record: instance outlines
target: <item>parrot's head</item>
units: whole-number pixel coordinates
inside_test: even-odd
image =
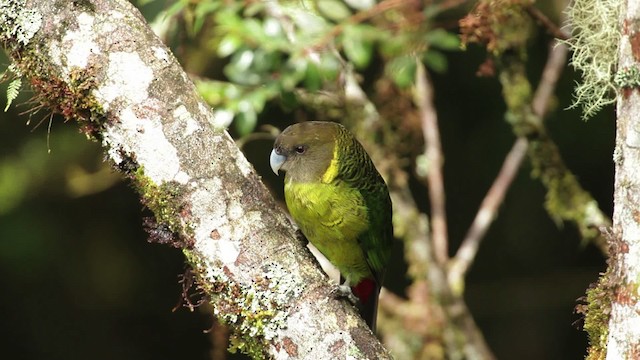
[[[270,165],[276,175],[281,170],[287,172],[287,178],[294,181],[307,182],[314,181],[322,177],[333,159],[336,137],[342,125],[336,123],[315,121],[295,124],[288,127],[277,137],[270,155]]]

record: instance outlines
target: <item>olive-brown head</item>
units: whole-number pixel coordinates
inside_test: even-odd
[[[334,149],[337,135],[341,132],[342,125],[330,122],[313,121],[295,124],[286,128],[277,138],[270,156],[270,165],[276,175],[281,170],[287,172],[287,179],[296,182],[315,182],[320,180],[330,164],[334,156]]]

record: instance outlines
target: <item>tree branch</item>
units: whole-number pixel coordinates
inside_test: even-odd
[[[44,0],[7,0],[0,8],[0,38],[17,67],[37,92],[37,99],[66,118],[76,120],[87,134],[101,141],[108,158],[131,180],[140,193],[142,202],[154,212],[156,225],[149,229],[152,239],[165,241],[182,248],[192,267],[200,288],[210,299],[216,318],[230,326],[232,333],[231,345],[255,357],[276,357],[280,359],[333,359],[353,356],[357,358],[386,359],[389,355],[350,305],[331,296],[327,280],[302,243],[296,240],[294,229],[232,139],[220,126],[174,57],[148,27],[140,13],[125,0],[56,1]]]
[[[638,289],[640,274],[640,96],[638,90],[638,74],[637,70],[640,66],[640,49],[637,45],[640,38],[640,15],[638,11],[640,0],[630,0],[621,4],[612,3],[608,6],[621,6],[620,10],[622,15],[609,21],[619,21],[620,36],[618,50],[617,79],[630,78],[629,84],[621,80],[616,84],[620,87],[617,99],[616,144],[614,152],[615,174],[613,227],[609,234],[610,257],[606,274],[602,275],[598,287],[591,294],[585,327],[589,326],[591,346],[589,350],[589,359],[595,359],[606,354],[606,359],[632,359],[640,357],[640,299]],[[606,349],[601,347],[606,334]]]
[[[460,21],[464,40],[485,43],[500,69],[499,78],[503,88],[503,96],[507,106],[506,119],[512,126],[513,131],[517,137],[526,137],[530,143],[528,156],[533,168],[533,176],[539,179],[547,190],[545,208],[554,221],[559,224],[564,221],[574,222],[585,242],[593,242],[605,255],[607,250],[606,241],[597,229],[608,226],[612,223],[599,208],[597,203],[589,193],[583,189],[574,175],[566,166],[556,145],[548,134],[541,115],[536,111],[544,111],[539,104],[533,104],[531,85],[528,79],[525,67],[526,57],[526,40],[530,38],[530,27],[526,24],[532,20],[522,9],[523,4],[481,1],[467,18]],[[508,41],[496,41],[496,34],[513,33]],[[508,17],[510,21],[506,22],[501,20]],[[531,105],[536,106],[535,112]]]
[[[448,276],[449,282],[454,292],[461,292],[463,288],[463,279],[474,260],[480,244],[493,220],[497,211],[521,164],[525,157],[528,147],[528,141],[523,137],[519,137],[506,157],[500,172],[486,195],[474,220],[455,256],[451,261]],[[568,50],[566,44],[556,41],[550,46],[548,59],[542,74],[542,78],[535,92],[531,106],[534,114],[542,118],[546,114],[549,102],[555,92],[556,84],[566,63],[566,59]]]
[[[498,208],[503,201],[507,191],[518,172],[521,164],[527,153],[527,140],[524,138],[518,138],[510,151],[507,155],[500,171],[482,202],[480,207],[465,237],[454,258],[451,260],[448,275],[449,282],[454,292],[462,293],[464,277],[474,260],[480,244],[496,215]]]
[[[534,114],[540,117],[544,117],[548,111],[548,105],[554,94],[555,93],[556,85],[566,64],[568,49],[567,45],[565,43],[556,40],[550,44],[548,58],[542,73],[541,80],[534,94],[531,106]]]
[[[440,264],[445,264],[448,260],[448,242],[444,184],[442,172],[443,158],[436,112],[433,106],[433,91],[423,64],[418,62],[416,74],[415,102],[419,110],[422,123],[423,134],[425,142],[425,152],[422,159],[422,166],[417,166],[417,171],[426,178],[431,206],[432,241],[435,258]]]

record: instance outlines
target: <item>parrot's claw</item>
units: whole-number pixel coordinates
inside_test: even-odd
[[[339,298],[345,298],[350,301],[354,306],[358,303],[358,299],[353,293],[349,285],[342,284],[344,285],[339,285],[335,286],[331,292],[334,297]]]

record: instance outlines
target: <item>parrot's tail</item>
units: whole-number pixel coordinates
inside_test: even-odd
[[[374,334],[376,333],[377,309],[380,286],[374,279],[367,278],[351,288],[353,293],[360,301],[358,307],[361,315]]]

